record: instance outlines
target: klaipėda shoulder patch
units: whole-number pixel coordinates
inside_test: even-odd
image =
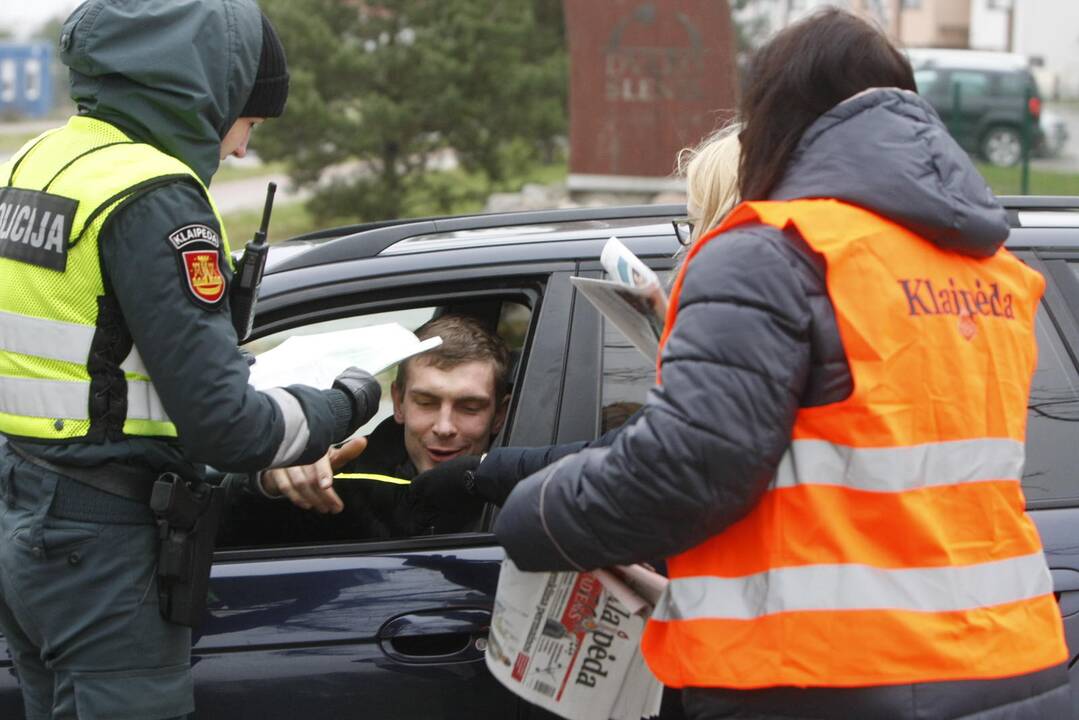
[[[176,251],[180,274],[191,298],[197,305],[206,309],[218,308],[225,295],[226,289],[226,280],[221,268],[221,243],[217,232],[212,228],[204,224],[190,224],[179,228],[169,234],[168,241]]]

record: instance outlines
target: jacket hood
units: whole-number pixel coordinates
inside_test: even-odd
[[[847,99],[822,116],[807,130],[794,153],[787,171],[770,198],[778,200],[819,197],[833,198],[867,208],[902,225],[943,248],[977,257],[991,257],[1007,238],[1009,230],[1006,214],[965,152],[953,140],[930,105],[915,93],[898,89],[873,89]]]
[[[252,90],[257,71],[262,39],[261,14],[253,0],[89,0],[77,8],[62,26],[60,41],[61,60],[70,68],[71,95],[81,112],[113,124],[184,162],[207,184],[219,166],[220,141],[237,118]]]

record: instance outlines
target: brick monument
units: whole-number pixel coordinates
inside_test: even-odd
[[[736,104],[736,79],[733,30],[727,0],[563,0],[570,56],[570,134],[569,189],[576,193],[605,192],[643,194],[682,189],[682,182],[671,177],[677,150],[695,144],[732,115]]]

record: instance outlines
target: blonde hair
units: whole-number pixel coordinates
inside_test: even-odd
[[[739,200],[738,185],[738,174],[741,146],[737,136],[742,126],[738,123],[732,123],[711,134],[695,147],[682,149],[677,155],[677,173],[686,178],[687,209],[694,224],[691,240],[695,241],[702,235],[717,226]]]

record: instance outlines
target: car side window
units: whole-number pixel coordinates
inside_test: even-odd
[[[1032,86],[1032,82],[1029,76],[1024,73],[1001,73],[998,78],[998,94],[1004,96],[1021,98],[1025,97],[1028,88]]]
[[[961,98],[968,98],[983,97],[989,94],[989,76],[983,72],[955,70],[950,73],[950,83],[952,88],[958,85]]]
[[[919,94],[925,96],[941,94],[943,90],[941,74],[937,70],[931,69],[923,69],[915,71],[914,75],[915,81]]]
[[[297,338],[331,332],[356,329],[390,323],[397,323],[409,330],[414,331],[433,317],[437,308],[430,306],[374,313],[318,322],[289,329],[254,340],[244,345],[242,349],[255,356],[255,363],[259,355],[277,347],[290,338]],[[369,422],[359,429],[358,434],[363,435],[369,434],[378,424],[392,413],[392,403],[389,390],[389,386],[395,375],[395,367],[377,375],[383,390],[378,413]]]
[[[324,515],[298,508],[287,500],[245,496],[228,508],[218,539],[219,548],[230,548],[394,540],[420,536],[479,531],[483,523],[483,505],[464,503],[466,507],[437,512],[415,507],[408,490],[409,480],[425,466],[459,454],[478,454],[487,450],[497,433],[498,399],[483,395],[492,376],[476,371],[475,363],[467,362],[449,367],[433,364],[411,364],[400,413],[396,414],[391,386],[397,378],[397,366],[376,375],[382,386],[381,410],[356,434],[367,437],[367,447],[357,459],[336,470],[334,488],[346,507],[340,514]],[[512,385],[514,365],[523,352],[532,313],[530,306],[514,299],[487,296],[468,305],[474,312],[465,312],[451,302],[372,313],[313,323],[272,334],[249,343],[243,348],[257,357],[290,339],[395,322],[413,332],[425,322],[446,313],[466,314],[504,339],[511,358],[508,378]]]
[[[614,324],[604,319],[602,333],[602,366],[600,396],[600,412],[599,425],[601,434],[620,426],[644,404],[648,391],[655,383],[655,362],[647,358],[631,344]],[[669,280],[670,272],[657,271],[661,284],[666,285]]]
[[[1025,464],[1022,483],[1028,505],[1043,503],[1059,504],[1063,501],[1073,501],[1079,505],[1079,477],[1075,471],[1079,466],[1079,444],[1075,440],[1079,425],[1079,377],[1062,339],[1045,310],[1040,308],[1036,320],[1038,351],[1038,365],[1033,378],[1029,401]]]
[[[601,392],[600,430],[601,434],[620,426],[643,405],[647,392],[655,383],[655,364],[649,360],[625,338],[619,329],[605,319],[603,325],[603,340]]]

